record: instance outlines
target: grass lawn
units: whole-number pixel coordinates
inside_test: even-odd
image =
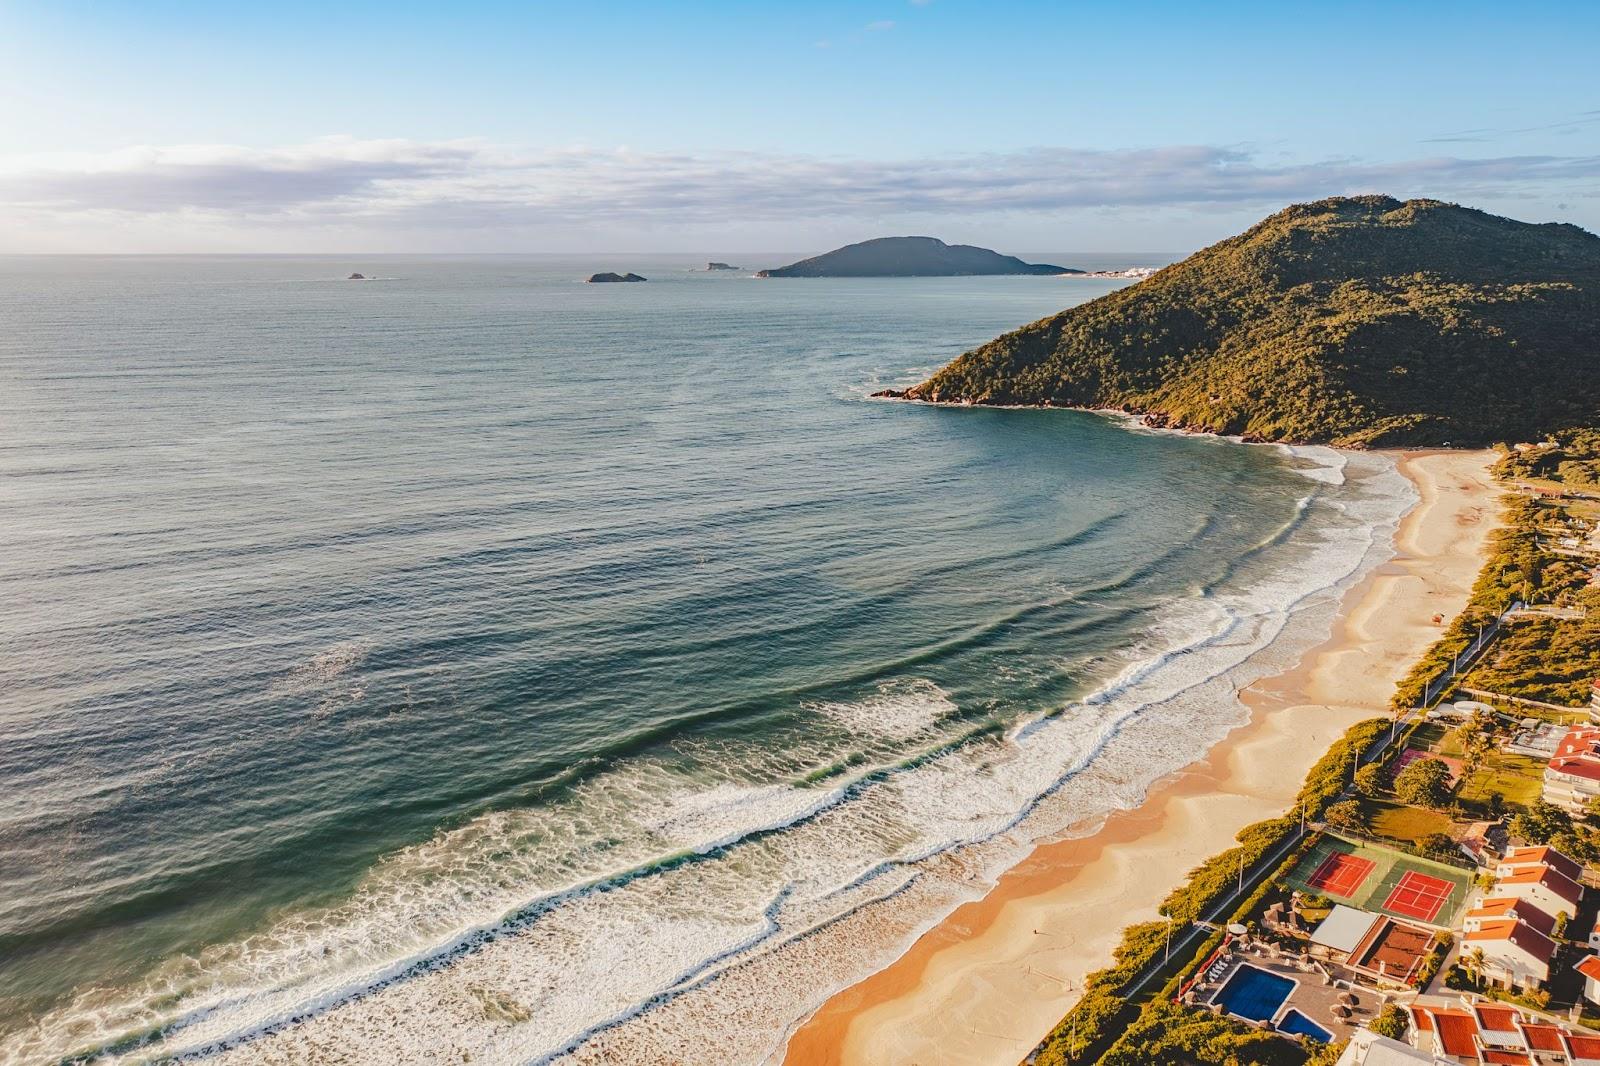
[[[1490,754],[1479,769],[1462,783],[1457,794],[1463,804],[1481,811],[1487,808],[1488,795],[1499,791],[1508,806],[1526,807],[1541,797],[1546,761],[1535,757],[1496,751]]]
[[[1407,746],[1425,749],[1429,749],[1443,741],[1448,731],[1444,726],[1437,722],[1430,721],[1419,725],[1407,743]]]
[[[1361,801],[1368,816],[1373,834],[1390,839],[1415,843],[1432,833],[1452,834],[1453,822],[1449,817],[1438,812],[1379,799],[1368,798]]]

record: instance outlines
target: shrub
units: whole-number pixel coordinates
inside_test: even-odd
[[[1355,772],[1355,785],[1358,791],[1369,797],[1377,797],[1386,790],[1386,772],[1384,767],[1376,762],[1363,767]]]
[[[1408,1018],[1405,1010],[1395,1004],[1387,1004],[1382,1010],[1369,1024],[1371,1031],[1381,1036],[1397,1040],[1403,1039],[1408,1027]]]

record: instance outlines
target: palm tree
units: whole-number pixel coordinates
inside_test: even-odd
[[[1483,969],[1486,955],[1481,947],[1474,947],[1464,954],[1463,961],[1469,975],[1475,984],[1481,985],[1483,981]]]

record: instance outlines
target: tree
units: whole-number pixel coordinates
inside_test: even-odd
[[[1443,857],[1453,856],[1457,849],[1457,844],[1454,838],[1441,832],[1427,834],[1418,843],[1419,847],[1425,854]]]
[[[1355,774],[1355,787],[1361,793],[1369,797],[1375,797],[1381,794],[1385,789],[1385,768],[1376,763],[1361,767]]]
[[[1556,914],[1553,925],[1551,935],[1552,939],[1559,940],[1563,940],[1570,921],[1570,915],[1565,911],[1561,911]]]
[[[1395,779],[1395,794],[1405,803],[1433,808],[1441,807],[1450,799],[1450,773],[1449,766],[1437,759],[1421,759],[1405,767]]]
[[[1497,819],[1503,815],[1505,806],[1505,798],[1502,792],[1491,791],[1486,798],[1486,805],[1491,818]]]
[[[1481,985],[1485,957],[1485,953],[1481,947],[1475,947],[1461,954],[1462,962],[1472,980],[1475,985]]]
[[[1336,828],[1365,832],[1369,826],[1369,821],[1363,806],[1357,800],[1344,800],[1331,805],[1325,813],[1325,820],[1327,824]]]
[[[1550,840],[1551,845],[1574,860],[1586,865],[1600,859],[1600,849],[1596,846],[1592,833],[1576,825],[1572,830],[1556,833]]]
[[[1382,1010],[1369,1024],[1370,1030],[1378,1035],[1397,1040],[1403,1039],[1408,1027],[1406,1011],[1396,1004],[1388,1004]]]
[[[1543,800],[1538,800],[1513,816],[1510,824],[1511,832],[1529,844],[1537,845],[1548,844],[1558,835],[1571,832],[1573,827],[1571,816],[1562,808]]]

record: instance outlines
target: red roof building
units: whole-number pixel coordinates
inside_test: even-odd
[[[1496,864],[1497,873],[1509,873],[1513,868],[1532,866],[1550,866],[1574,881],[1581,879],[1583,871],[1582,865],[1550,845],[1511,848]],[[1600,734],[1600,729],[1595,729],[1596,734]]]
[[[1579,726],[1571,729],[1561,741],[1546,767],[1542,793],[1545,800],[1574,812],[1582,811],[1591,800],[1600,795],[1600,726]]]

